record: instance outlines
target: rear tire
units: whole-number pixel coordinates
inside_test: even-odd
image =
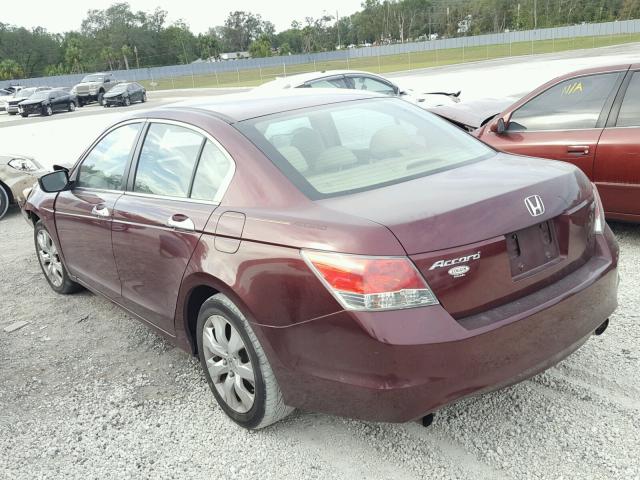
[[[44,224],[40,220],[35,224],[34,231],[34,242],[39,262],[45,277],[51,288],[56,292],[60,294],[69,294],[79,291],[82,287],[77,283],[71,280],[59,254],[57,248]]]
[[[68,109],[69,112],[72,112],[76,110],[76,106],[74,102],[72,100],[69,104]]]
[[[147,96],[146,92],[144,93],[143,94],[141,102],[144,103],[147,101]]]
[[[2,185],[0,185],[0,219],[2,219],[6,213],[8,209],[10,202],[10,198],[8,193]]]
[[[264,351],[247,320],[234,303],[223,294],[217,294],[205,301],[199,312],[197,326],[197,335],[198,355],[208,383],[220,407],[231,419],[241,426],[248,429],[261,429],[282,419],[294,410],[284,404],[282,393]]]

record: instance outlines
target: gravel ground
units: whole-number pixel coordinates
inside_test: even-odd
[[[86,292],[62,297],[51,291],[41,273],[33,250],[31,229],[15,209],[0,224],[0,477],[4,479],[61,478],[214,478],[307,479],[350,478],[403,480],[412,478],[563,479],[640,479],[640,386],[638,376],[640,369],[640,226],[613,225],[621,246],[621,276],[620,306],[604,336],[594,337],[571,357],[545,373],[505,390],[469,399],[439,411],[431,428],[413,424],[379,424],[299,412],[271,428],[255,433],[242,430],[225,417],[215,403],[196,360],[173,347],[106,300]],[[3,327],[20,320],[31,323],[10,334]]]

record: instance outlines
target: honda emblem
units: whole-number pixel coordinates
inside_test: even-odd
[[[545,213],[545,208],[542,200],[539,195],[532,195],[524,199],[525,204],[531,216],[536,217],[541,215]]]

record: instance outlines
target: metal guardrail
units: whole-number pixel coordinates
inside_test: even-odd
[[[112,71],[116,80],[143,81],[153,81],[169,78],[218,74],[236,72],[240,78],[240,71],[246,70],[282,67],[285,73],[288,65],[309,64],[340,60],[347,62],[351,59],[386,56],[406,53],[423,52],[494,45],[503,45],[521,42],[533,42],[541,40],[556,40],[583,37],[599,37],[640,33],[640,19],[602,23],[597,23],[542,29],[510,32],[418,42],[366,47],[315,53],[261,58],[199,63]],[[86,74],[71,74],[58,76],[38,77],[0,82],[0,88],[13,84],[32,86],[71,87],[79,82]]]

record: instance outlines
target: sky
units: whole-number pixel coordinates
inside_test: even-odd
[[[209,27],[222,25],[229,12],[237,10],[242,10],[260,14],[263,19],[273,22],[278,32],[288,28],[293,20],[303,21],[306,16],[319,17],[325,12],[335,16],[337,9],[340,16],[347,16],[360,9],[361,0],[325,0],[318,2],[301,0],[295,1],[273,0],[162,0],[129,0],[132,10],[153,11],[157,6],[168,12],[168,21],[171,22],[182,18],[188,23],[195,34],[207,31]],[[28,5],[10,1],[12,8],[2,8],[0,12],[0,22],[30,28],[37,26],[42,26],[52,33],[61,33],[71,30],[79,30],[82,21],[85,17],[88,9],[104,9],[110,6],[115,0],[91,0],[86,2],[75,0],[63,0],[53,3],[49,0],[29,0]]]

